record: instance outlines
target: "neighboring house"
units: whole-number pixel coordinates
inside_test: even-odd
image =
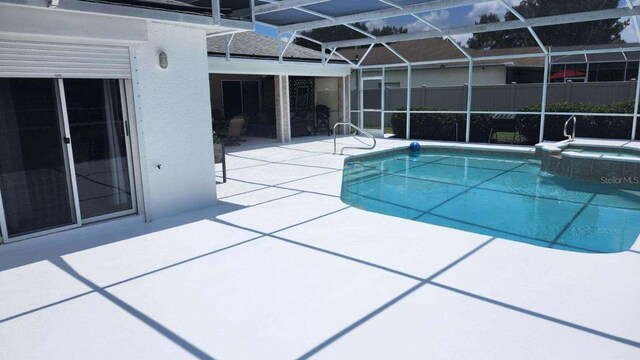
[[[243,114],[248,123],[246,131],[248,135],[276,138],[281,141],[289,141],[291,137],[305,136],[315,134],[327,134],[327,128],[346,117],[349,106],[344,100],[349,92],[348,86],[351,69],[349,64],[335,56],[328,62],[322,64],[322,53],[296,44],[279,43],[281,40],[251,32],[243,32],[231,36],[213,37],[208,39],[211,105],[214,122],[214,128],[238,114]],[[329,124],[323,124],[321,118],[316,115],[316,105],[323,105],[329,108]],[[280,63],[280,50],[286,48]]]
[[[395,50],[412,63],[433,62],[428,65],[413,65],[412,70],[412,87],[423,87],[458,86],[468,82],[468,66],[466,62],[446,63],[447,60],[456,59],[464,60],[465,57],[459,49],[449,41],[438,39],[424,39],[391,44]],[[551,57],[550,82],[582,82],[627,81],[637,78],[640,55],[636,52],[621,52],[606,54],[592,54],[587,57],[579,55]],[[472,57],[493,57],[493,60],[479,60],[475,62],[473,82],[476,86],[512,84],[542,83],[544,74],[544,57],[521,58],[513,57],[522,54],[542,54],[539,47],[481,50],[465,49]],[[378,46],[373,48],[361,65],[375,67],[376,65],[403,64],[399,58],[386,48]],[[386,86],[406,88],[407,82],[406,67],[391,67],[386,70]],[[364,55],[367,48],[343,49],[341,54],[353,61],[359,61]],[[365,76],[380,75],[380,71],[371,70],[363,72]],[[578,48],[554,48],[550,51],[576,50]],[[368,89],[376,87],[374,83],[368,83]],[[617,47],[633,46],[620,43]],[[580,49],[597,48],[593,46]]]
[[[629,50],[625,52],[624,47],[636,48],[637,44],[617,44],[604,46],[551,48],[547,103],[574,102],[593,104],[611,104],[634,100],[640,52]],[[474,58],[472,111],[492,111],[515,112],[533,105],[540,105],[543,97],[544,57],[531,55],[541,54],[541,49],[536,47],[482,50],[464,49]],[[426,39],[391,44],[392,48],[411,63],[412,106],[462,112],[467,112],[469,65],[466,56],[451,42],[439,39]],[[408,68],[403,61],[385,47],[377,46],[372,49],[362,62],[363,109],[396,111],[407,107]],[[619,53],[595,53],[587,55],[554,56],[553,53],[580,51],[608,47],[623,48]],[[342,49],[341,54],[354,62],[361,61],[367,48]],[[351,103],[358,106],[359,100],[356,90],[351,92]],[[359,81],[355,75],[351,77],[351,88],[356,89]],[[381,92],[384,67],[384,92]],[[352,109],[359,110],[355,105]]]
[[[138,0],[87,1],[67,0],[46,0],[15,1],[0,1],[0,225],[1,241],[6,242],[110,220],[108,227],[166,216],[189,210],[211,206],[216,203],[215,179],[207,59],[207,36],[254,28],[252,23],[241,20],[251,19],[250,1],[222,1],[223,13],[217,14],[210,1]],[[100,231],[101,226],[97,225],[79,231]]]

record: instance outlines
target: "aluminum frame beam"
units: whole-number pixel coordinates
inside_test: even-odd
[[[298,7],[312,5],[327,2],[331,0],[288,0],[276,1],[262,0],[270,3],[268,4],[254,6],[254,15],[260,15],[280,11],[297,8]]]
[[[634,46],[625,48],[620,47],[600,49],[589,49],[553,52],[553,56],[589,55],[594,54],[614,53],[623,52],[633,52],[640,51],[640,46]],[[545,54],[541,52],[537,53],[531,53],[507,55],[483,56],[473,57],[472,59],[476,61],[509,60],[512,59],[535,58],[541,58],[545,56]],[[412,66],[464,63],[468,62],[468,58],[456,58],[454,59],[423,61],[412,62]],[[360,66],[364,69],[372,69],[384,67],[403,67],[406,65],[402,63],[393,63],[395,64],[375,65],[370,65]]]
[[[317,20],[283,26],[281,27],[282,31],[287,32],[298,30],[306,30],[336,25],[341,25],[350,23],[395,17],[430,11],[439,10],[455,7],[475,4],[478,0],[437,0],[424,3],[409,5],[401,8],[393,7],[386,9],[364,12],[350,15],[334,17],[334,20]]]
[[[500,2],[503,6],[507,8],[510,13],[516,17],[521,21],[526,21],[526,18],[522,15],[506,0],[500,0]],[[535,31],[532,27],[527,27],[527,29],[538,45],[545,54],[548,53],[548,52],[545,46]]]
[[[441,29],[441,31],[431,30],[421,32],[381,36],[374,39],[354,39],[324,43],[328,47],[336,47],[340,48],[344,47],[363,46],[373,44],[425,39],[476,33],[522,29],[523,28],[546,26],[585,22],[636,16],[640,14],[640,7],[635,7],[631,9],[627,8],[621,8],[593,11],[536,18],[525,19],[525,21],[518,20],[496,23],[472,25],[445,29]],[[289,29],[288,26],[280,29]]]

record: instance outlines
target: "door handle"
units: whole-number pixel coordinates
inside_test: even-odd
[[[64,144],[69,144],[71,143],[71,139],[68,137],[64,137],[63,140]]]

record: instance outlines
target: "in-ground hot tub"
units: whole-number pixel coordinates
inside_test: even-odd
[[[603,183],[614,183],[640,189],[640,143],[636,142],[583,139],[577,139],[573,141],[564,141],[556,143],[544,143],[536,145],[536,157],[541,160],[541,170],[557,175],[565,176],[576,180],[593,181]]]

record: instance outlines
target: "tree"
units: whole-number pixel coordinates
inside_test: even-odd
[[[606,20],[538,27],[534,29],[545,46],[567,46],[624,43],[620,33],[629,25],[629,21],[621,21],[617,19]],[[526,18],[542,17],[597,10],[609,9],[618,7],[618,0],[592,0],[570,1],[546,0],[522,0],[519,5],[513,8]],[[538,46],[526,28],[517,30],[499,31],[475,34],[466,42],[471,49],[489,49],[513,47]],[[483,14],[475,24],[484,24],[500,22],[499,16],[493,13]],[[514,21],[518,20],[511,12],[507,12],[503,21]]]
[[[333,26],[314,29],[302,32],[301,35],[323,42],[362,38],[367,36],[346,26],[339,25],[337,26]],[[351,24],[355,27],[376,36],[380,36],[407,33],[407,29],[403,27],[389,26],[384,26],[381,28],[376,28],[370,29],[363,21]],[[300,38],[296,38],[294,41],[295,44],[315,49],[320,51],[320,46],[313,42]]]

